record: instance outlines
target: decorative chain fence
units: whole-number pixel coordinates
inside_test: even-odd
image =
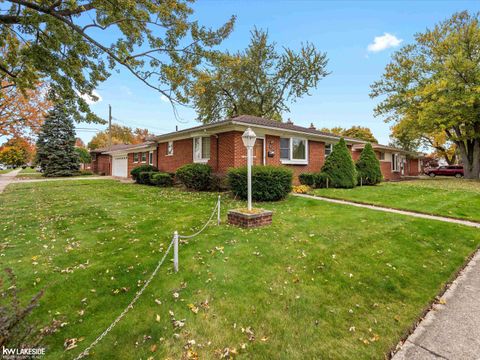
[[[221,197],[219,195],[216,204],[209,218],[199,231],[191,235],[180,235],[176,230],[174,233],[173,238],[163,256],[160,260],[152,273],[142,287],[137,293],[133,299],[114,321],[109,325],[107,329],[103,332],[83,351],[73,360],[78,360],[83,358],[89,354],[90,350],[100,342],[133,307],[136,302],[151,282],[164,262],[173,245],[174,252],[173,257],[174,267],[174,271],[178,273],[179,266],[178,247],[179,243],[179,239],[189,239],[194,237],[203,232],[211,221],[216,213],[217,215],[217,225],[220,224]]]

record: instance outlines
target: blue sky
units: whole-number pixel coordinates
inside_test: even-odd
[[[372,115],[376,101],[369,98],[369,85],[380,77],[394,50],[413,41],[414,33],[421,32],[458,11],[467,10],[474,12],[480,10],[479,2],[470,1],[357,1],[353,2],[299,1],[225,1],[201,0],[193,5],[195,12],[193,17],[206,26],[219,26],[232,15],[237,15],[236,26],[231,36],[222,44],[222,48],[233,51],[245,48],[249,44],[250,30],[255,27],[268,30],[271,40],[282,46],[298,49],[302,42],[312,42],[320,50],[327,53],[329,60],[328,69],[332,73],[321,81],[316,89],[290,106],[290,113],[284,114],[285,119],[289,117],[297,124],[308,126],[312,122],[318,127],[324,127],[360,125],[370,127],[380,143],[388,143],[390,125]],[[176,124],[181,129],[197,125],[193,109],[179,108],[182,124],[175,119],[170,104],[162,100],[159,94],[131,76],[122,68],[119,73],[114,72],[108,80],[100,85],[97,90],[102,100],[92,105],[92,109],[103,118],[107,118],[108,104],[112,105],[114,117],[123,123],[133,127],[145,127],[158,134],[175,130]],[[78,135],[87,143],[94,133],[78,131]],[[386,33],[391,35],[379,39],[374,51],[369,51],[368,46],[374,43],[375,37],[383,37]],[[104,129],[103,125],[79,125],[77,126]],[[385,44],[392,45],[381,51]]]

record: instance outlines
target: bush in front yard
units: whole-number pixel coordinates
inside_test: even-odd
[[[331,187],[331,182],[327,173],[321,172],[315,174],[314,185],[315,188],[324,188]]]
[[[130,174],[131,174],[133,180],[137,181],[138,175],[142,172],[158,172],[158,168],[154,166],[150,165],[141,165],[131,170]]]
[[[380,163],[370,143],[367,143],[361,153],[360,157],[356,163],[356,167],[358,176],[358,183],[364,185],[375,185],[382,181],[383,177],[381,172]]]
[[[203,164],[194,164],[185,165],[177,169],[175,176],[178,181],[179,181],[189,189],[193,190],[202,191],[209,190],[210,186],[211,178],[211,169],[209,165]]]
[[[339,142],[334,145],[332,153],[327,158],[321,172],[327,175],[329,179],[329,187],[340,188],[352,188],[356,186],[357,182],[357,178],[356,169],[348,148],[343,138],[341,138]]]
[[[256,201],[276,201],[285,198],[292,189],[292,171],[289,169],[284,167],[266,166],[252,166],[252,199]],[[247,199],[247,170],[246,166],[241,168],[233,168],[228,170],[228,181],[233,193],[243,199]]]
[[[152,172],[154,173],[150,173],[150,183],[153,185],[163,187],[168,187],[173,186],[173,178],[170,174],[166,173],[158,172]]]
[[[314,187],[315,183],[315,178],[317,174],[315,173],[303,173],[298,176],[300,184],[305,185],[312,187]]]
[[[136,181],[139,184],[152,185],[152,184],[151,180],[153,175],[158,173],[159,172],[149,171],[143,171],[138,174]]]

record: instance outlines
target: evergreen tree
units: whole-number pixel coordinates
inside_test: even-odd
[[[361,183],[363,185],[374,185],[382,181],[383,177],[381,172],[380,163],[376,156],[374,151],[370,143],[367,143],[362,151],[360,157],[356,163],[356,168],[358,176],[358,183]]]
[[[75,134],[73,121],[62,105],[57,104],[48,114],[38,136],[37,145],[37,162],[43,172],[44,176],[50,177],[57,176],[74,176],[79,169],[79,159],[74,147],[75,143]]]
[[[354,188],[357,182],[357,176],[355,166],[347,146],[343,138],[341,138],[339,142],[334,145],[332,153],[328,156],[322,169],[322,173],[327,174],[329,181],[329,187],[342,188]]]

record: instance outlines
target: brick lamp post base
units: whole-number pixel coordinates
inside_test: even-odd
[[[272,222],[272,218],[273,212],[268,210],[260,209],[254,209],[250,212],[245,209],[235,209],[228,211],[228,223],[234,225],[246,228],[260,227],[261,226],[270,225]]]

